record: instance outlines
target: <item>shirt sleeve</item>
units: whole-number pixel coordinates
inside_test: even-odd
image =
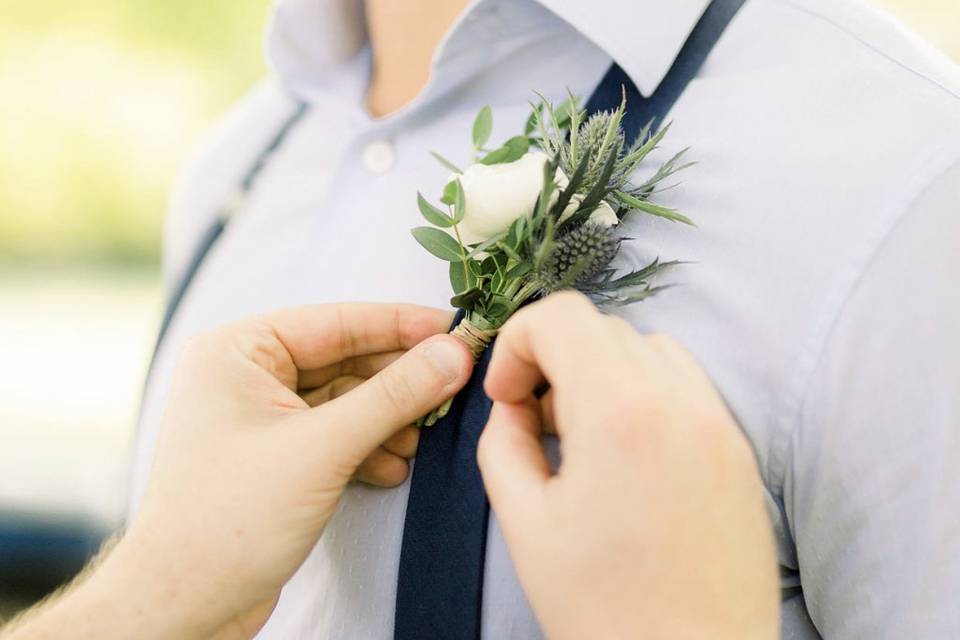
[[[879,247],[842,308],[813,368],[792,436],[784,485],[784,504],[797,549],[803,592],[809,613],[824,638],[960,638],[960,340],[960,164],[956,165],[921,194]]]

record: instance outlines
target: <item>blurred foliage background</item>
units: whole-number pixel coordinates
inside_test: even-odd
[[[259,44],[270,0],[0,0],[0,417],[0,534],[14,512],[108,529],[118,521],[123,508],[127,453],[143,378],[162,305],[159,283],[160,235],[167,192],[179,163],[213,119],[267,71]],[[878,0],[955,59],[960,61],[960,0]],[[37,595],[5,592],[0,578],[0,619]]]
[[[193,0],[0,0],[0,254],[5,262],[156,265],[159,257],[159,231],[165,194],[180,158],[209,121],[266,70],[258,44],[267,8],[267,1]]]

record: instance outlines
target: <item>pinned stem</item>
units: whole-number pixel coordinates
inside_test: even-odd
[[[464,343],[469,349],[475,361],[478,361],[497,334],[499,330],[485,330],[478,327],[469,320],[465,318],[449,333]],[[447,414],[452,406],[453,398],[450,398],[439,407],[420,419],[417,424],[422,427],[428,427],[432,426]]]

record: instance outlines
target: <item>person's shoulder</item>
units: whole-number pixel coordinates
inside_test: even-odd
[[[165,270],[168,276],[177,273],[180,266],[186,262],[196,240],[212,222],[214,218],[230,199],[257,156],[275,133],[278,124],[287,118],[296,105],[294,100],[274,78],[268,78],[252,87],[212,124],[185,158],[173,185],[167,209],[164,238]]]
[[[800,64],[816,65],[825,61],[829,64],[821,70],[825,86],[830,87],[830,81],[850,82],[855,75],[861,80],[850,85],[863,100],[875,100],[885,104],[907,104],[918,115],[943,119],[946,124],[960,125],[957,115],[960,104],[960,66],[929,42],[910,30],[896,17],[867,0],[761,0],[755,6],[772,38],[781,43],[781,51],[792,57],[793,66]]]

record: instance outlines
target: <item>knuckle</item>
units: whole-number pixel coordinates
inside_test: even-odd
[[[639,335],[632,325],[626,320],[619,316],[611,315],[613,316],[601,316],[614,336],[622,338],[623,337],[635,337]]]
[[[555,307],[552,312],[559,312],[560,309],[574,313],[581,313],[585,311],[595,312],[595,307],[586,296],[576,291],[570,290],[565,290],[554,293],[547,297],[543,306]]]

